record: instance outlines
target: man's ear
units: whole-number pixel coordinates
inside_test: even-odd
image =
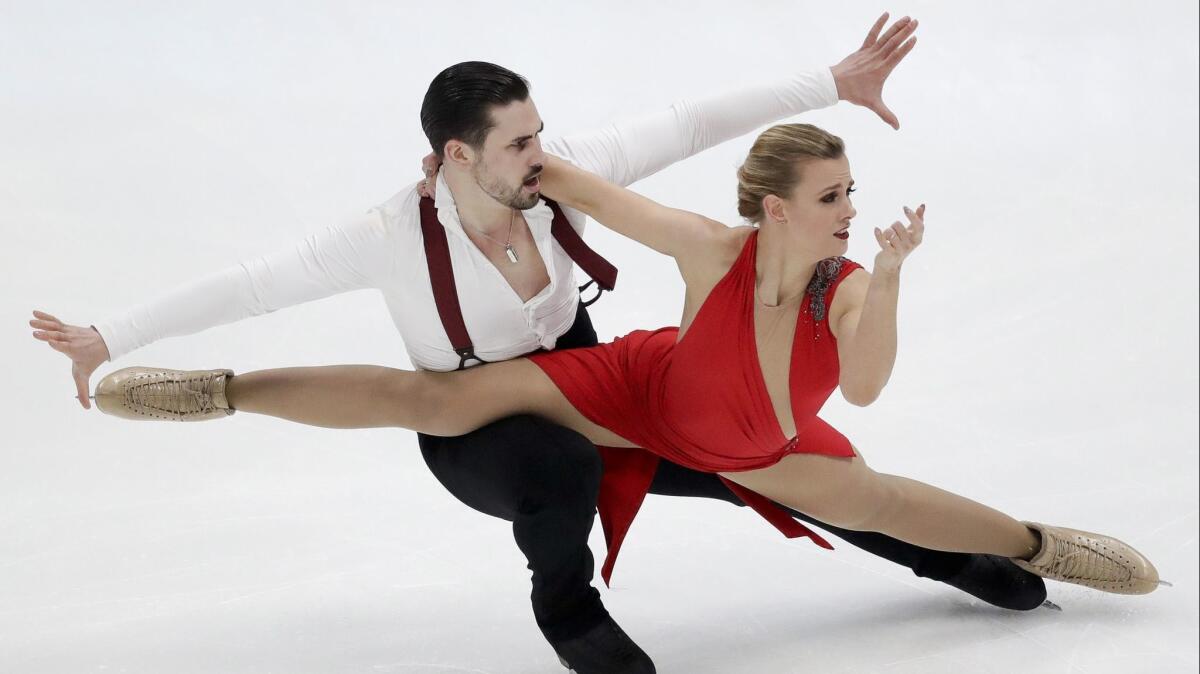
[[[476,153],[474,149],[467,144],[459,140],[451,139],[445,144],[443,154],[443,163],[454,164],[461,166],[466,166],[472,163],[476,157]]]

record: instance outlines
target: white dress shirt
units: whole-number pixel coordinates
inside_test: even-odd
[[[379,288],[415,368],[453,371],[460,363],[441,324],[432,293],[419,221],[418,196],[415,183],[353,221],[330,227],[286,249],[235,265],[174,289],[145,304],[96,324],[113,360],[163,337],[183,335],[339,293],[364,288]],[[836,87],[829,69],[819,69],[770,84],[744,88],[698,100],[684,100],[659,113],[544,143],[544,150],[620,185],[628,185],[677,161],[778,119],[837,103]],[[439,175],[435,201],[439,221],[445,228],[463,317],[477,356],[486,361],[507,360],[541,348],[552,349],[558,337],[569,329],[575,317],[578,295],[573,262],[551,235],[552,210],[543,201],[523,212],[551,282],[526,303],[462,230],[452,192]],[[585,219],[581,212],[563,207],[570,224],[582,233]]]

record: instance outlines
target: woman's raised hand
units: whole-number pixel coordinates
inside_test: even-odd
[[[923,238],[925,205],[921,204],[915,211],[907,207],[903,209],[910,223],[907,227],[897,221],[885,230],[874,228],[875,237],[881,248],[875,259],[874,271],[898,271],[906,257],[921,244]]]
[[[422,159],[422,169],[425,179],[419,184],[417,190],[420,197],[427,198],[435,198],[437,174],[440,169],[441,162],[435,153],[431,153]]]

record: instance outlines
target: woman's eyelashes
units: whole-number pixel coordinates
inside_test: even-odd
[[[838,194],[837,192],[831,192],[823,197],[822,197],[821,201],[825,203],[833,203],[837,200]],[[846,195],[848,196],[856,191],[856,188],[851,187],[846,190]]]

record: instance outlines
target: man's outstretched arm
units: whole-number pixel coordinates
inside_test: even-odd
[[[88,327],[69,324],[44,311],[35,310],[29,324],[34,329],[33,336],[69,358],[78,398],[84,409],[89,409],[90,376],[100,365],[163,338],[191,334],[213,327],[339,293],[375,286],[392,273],[397,257],[380,212],[373,210],[357,219],[319,232],[283,250],[246,261],[173,288],[143,304]]]
[[[904,17],[883,32],[888,16],[885,12],[872,26],[860,48],[832,67],[801,73],[770,84],[744,87],[698,99],[680,101],[665,110],[586,133],[572,135],[546,142],[545,150],[621,186],[629,185],[692,155],[770,123],[844,100],[871,109],[885,122],[898,129],[899,120],[883,101],[882,90],[889,75],[914,46],[917,21]]]

